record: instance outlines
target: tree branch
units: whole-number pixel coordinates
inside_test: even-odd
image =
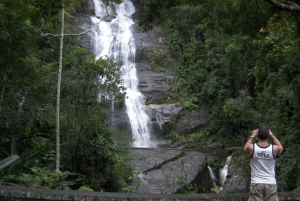
[[[90,31],[91,31],[92,28],[90,28],[88,29],[83,32],[75,34],[64,34],[64,36],[76,36],[85,34]],[[47,33],[45,34],[41,33],[41,36],[45,36],[49,35],[54,36],[61,36],[61,34],[57,34]],[[101,22],[100,20],[99,24]]]
[[[300,12],[300,4],[297,3],[291,0],[266,0],[277,7],[285,10],[294,11]]]
[[[64,36],[76,36],[85,34],[93,29],[92,28],[91,26],[90,28],[86,30],[83,32],[75,34],[64,34]],[[47,33],[45,34],[41,33],[41,36],[45,36],[49,35],[54,36],[61,36],[61,34],[57,34]],[[100,21],[96,24],[102,23],[100,22],[105,21],[105,18],[110,16],[111,15],[107,15],[103,17],[102,16],[102,20],[101,18]],[[97,18],[99,19],[98,16]]]
[[[97,24],[101,23],[102,21],[106,21],[108,22],[115,18],[115,16],[110,15],[109,12],[111,8],[111,4],[109,7],[106,7],[106,15],[104,16],[100,19],[101,18],[97,16],[98,20],[99,18],[100,20]],[[83,32],[75,34],[64,34],[64,36],[76,36],[85,34],[93,29],[92,28],[91,26],[90,28],[86,30]],[[47,33],[45,34],[41,33],[41,36],[45,36],[49,35],[54,36],[61,36],[61,34],[57,34]]]

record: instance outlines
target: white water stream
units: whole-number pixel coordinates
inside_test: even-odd
[[[145,111],[145,98],[138,90],[138,81],[135,64],[135,56],[136,50],[135,43],[132,31],[132,27],[134,23],[131,17],[135,10],[133,3],[129,0],[124,0],[123,4],[117,4],[111,3],[107,6],[100,0],[93,0],[95,5],[95,12],[97,17],[91,17],[93,29],[92,30],[94,50],[97,59],[106,56],[113,59],[121,65],[121,78],[123,81],[123,86],[126,87],[126,96],[125,103],[128,116],[130,121],[133,141],[132,146],[135,147],[156,147],[155,143],[151,141],[150,130],[150,120]],[[102,17],[109,15],[107,14],[116,16],[109,22],[101,21]]]
[[[230,155],[229,157],[228,155],[226,162],[224,166],[220,171],[219,178],[219,182],[220,186],[217,185],[215,181],[217,181],[217,178],[212,170],[210,166],[208,166],[208,168],[211,180],[213,181],[213,188],[219,188],[222,192],[223,188],[223,187],[225,183],[228,172],[228,166],[232,158],[232,155]]]

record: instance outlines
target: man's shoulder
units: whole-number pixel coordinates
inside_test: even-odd
[[[254,144],[249,144],[247,147],[246,153],[250,155],[250,157],[253,153],[254,149]]]
[[[278,155],[283,151],[283,147],[282,146],[274,145],[273,146],[273,150],[274,150],[276,155]]]

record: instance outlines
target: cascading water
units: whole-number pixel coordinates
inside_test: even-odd
[[[217,184],[216,183],[217,180],[215,175],[212,170],[210,166],[208,166],[208,170],[209,170],[210,177],[213,183],[213,188],[218,188]]]
[[[208,168],[211,180],[213,181],[213,187],[215,188],[219,188],[222,192],[228,172],[228,166],[232,158],[232,155],[231,155],[229,156],[228,156],[226,160],[226,164],[224,166],[220,171],[219,180],[220,188],[216,183],[217,179],[210,166],[208,166]]]
[[[223,187],[222,186],[224,185],[228,172],[228,166],[232,158],[232,155],[231,155],[227,157],[226,163],[222,169],[220,171],[220,175],[219,179],[220,185],[221,185],[220,190],[223,190]]]
[[[115,60],[116,62],[121,64],[121,78],[123,81],[123,86],[126,87],[126,96],[125,103],[131,126],[133,141],[132,147],[156,147],[155,143],[151,141],[150,130],[150,120],[145,111],[145,98],[138,90],[138,80],[135,65],[135,56],[136,50],[135,43],[132,31],[133,20],[131,19],[131,15],[135,12],[135,8],[133,4],[130,0],[125,0],[120,4],[110,3],[108,7],[102,0],[94,0],[96,17],[90,17],[93,25],[93,38],[94,52],[97,59],[106,56]],[[104,21],[100,19],[108,15],[115,15],[116,17],[109,22]]]

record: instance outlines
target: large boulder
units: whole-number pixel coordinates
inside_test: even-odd
[[[180,135],[186,135],[193,132],[207,124],[209,120],[208,115],[209,117],[208,111],[204,109],[200,109],[200,110],[193,112],[187,114],[178,119],[176,126],[176,132]]]
[[[172,118],[173,117],[179,113],[183,108],[184,107],[180,104],[164,104],[160,105],[150,104],[151,105],[147,105],[147,112],[149,116],[156,119],[156,121],[162,124],[165,123],[170,122]]]
[[[166,134],[164,133],[168,132],[165,128],[166,123],[169,123],[173,117],[179,113],[183,108],[183,106],[179,104],[164,104],[160,105],[154,104],[148,104],[147,107],[146,112],[149,117],[150,117],[152,126],[153,134],[154,132],[156,136],[160,136]]]
[[[197,176],[202,172],[206,154],[201,153],[195,150],[166,149],[132,149],[131,152],[132,160],[132,164],[133,170],[136,176],[130,185],[132,192],[143,193],[175,193],[183,187],[189,184],[194,181]]]

